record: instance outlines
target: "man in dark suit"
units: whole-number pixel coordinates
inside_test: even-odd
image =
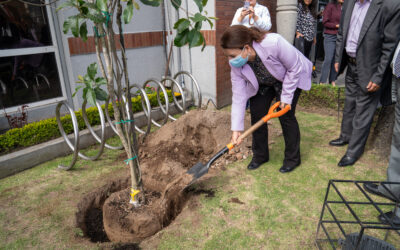
[[[399,184],[386,185],[386,189],[383,185],[377,185],[373,183],[364,183],[364,189],[371,193],[387,198],[393,201],[400,200],[400,41],[399,43],[394,56],[392,65],[393,69],[393,101],[396,102],[395,119],[395,123],[393,129],[393,133],[392,144],[390,152],[389,166],[387,172],[387,181],[394,182],[398,182]],[[384,223],[388,223],[386,218],[389,218],[395,226],[400,226],[400,207],[395,211],[390,211],[385,213],[387,217],[380,214],[378,218]],[[399,41],[400,39],[400,32],[399,35]]]
[[[398,182],[399,184],[385,185],[386,189],[383,185],[377,185],[373,183],[364,183],[364,189],[369,192],[389,199],[393,201],[400,200],[400,42],[399,41],[394,57],[392,65],[393,69],[393,99],[396,103],[395,112],[395,124],[393,130],[393,136],[391,146],[391,150],[389,164],[387,171],[387,182]],[[378,217],[382,222],[387,223],[387,218],[393,222],[396,226],[400,226],[400,208],[397,208],[396,211],[390,211],[385,213],[387,217],[381,215]],[[400,41],[400,32],[398,35]]]
[[[349,144],[347,151],[338,164],[341,167],[353,165],[363,153],[375,112],[380,99],[383,105],[391,105],[391,83],[392,79],[389,64],[398,40],[400,29],[400,0],[345,0],[342,10],[341,20],[336,43],[335,68],[341,75],[347,65],[345,103],[340,137],[330,142],[330,146],[342,146]]]

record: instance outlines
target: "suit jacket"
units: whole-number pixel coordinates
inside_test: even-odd
[[[311,86],[312,63],[305,56],[278,34],[269,32],[261,43],[254,42],[252,46],[262,61],[269,72],[278,80],[282,82],[282,92],[280,97],[281,101],[286,103],[291,104],[295,90],[298,88],[305,90],[309,90]],[[232,95],[231,124],[232,131],[243,131],[244,127],[244,120],[246,104],[247,100],[256,94],[259,88],[257,79],[250,65],[246,64],[240,68],[231,67]]]
[[[389,66],[396,45],[400,38],[400,0],[372,0],[360,32],[356,54],[358,82],[363,92],[367,93],[366,85],[371,81],[379,85],[382,89],[382,96],[381,101],[383,105],[387,105],[391,104],[391,84],[392,78]],[[343,73],[344,70],[347,65],[347,54],[345,49],[352,13],[356,0],[346,0],[343,5],[340,26],[337,36],[335,62],[339,62],[339,74]]]

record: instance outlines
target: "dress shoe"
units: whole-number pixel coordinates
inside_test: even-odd
[[[381,192],[379,189],[379,185],[372,183],[364,183],[363,186],[364,190],[375,195],[377,195],[390,200],[394,202],[396,202],[393,198],[386,194]]]
[[[282,173],[287,173],[293,171],[294,169],[300,165],[301,164],[298,164],[294,166],[283,166],[278,170]]]
[[[397,227],[400,227],[400,218],[397,216],[391,211],[384,213],[389,219],[390,220],[388,221],[383,214],[379,215],[378,218],[382,223],[387,224],[391,224],[388,222],[390,221],[391,222]]]
[[[258,168],[263,164],[267,162],[269,161],[267,161],[259,163],[256,162],[252,160],[247,167],[248,170],[254,170]]]
[[[354,165],[357,160],[357,159],[346,155],[345,154],[339,162],[338,165],[340,167],[344,167]]]
[[[343,146],[348,144],[348,141],[344,141],[343,139],[339,138],[334,140],[333,140],[329,142],[329,145],[334,146]]]

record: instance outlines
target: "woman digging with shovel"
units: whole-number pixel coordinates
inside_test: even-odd
[[[291,171],[300,165],[300,135],[299,126],[295,114],[295,109],[301,90],[309,90],[311,86],[312,63],[299,51],[278,34],[264,32],[254,27],[250,28],[239,25],[235,25],[228,28],[223,34],[220,42],[225,55],[229,58],[229,63],[231,67],[232,97],[231,128],[233,132],[232,137],[232,145],[240,144],[243,138],[242,133],[244,129],[244,119],[247,99],[250,99],[250,109],[252,126],[266,115],[273,99],[280,101],[280,108],[283,109],[290,104],[290,110],[279,118],[285,142],[285,157],[280,172],[285,173]],[[268,139],[268,128],[266,123],[254,131],[252,144],[253,158],[247,168],[252,171],[269,160]]]

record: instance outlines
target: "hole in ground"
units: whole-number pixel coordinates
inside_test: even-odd
[[[91,242],[109,242],[109,240],[105,232],[103,222],[103,218],[102,209],[96,208],[90,208],[87,212],[86,216],[85,217],[85,222],[87,231],[87,235],[90,239]]]

